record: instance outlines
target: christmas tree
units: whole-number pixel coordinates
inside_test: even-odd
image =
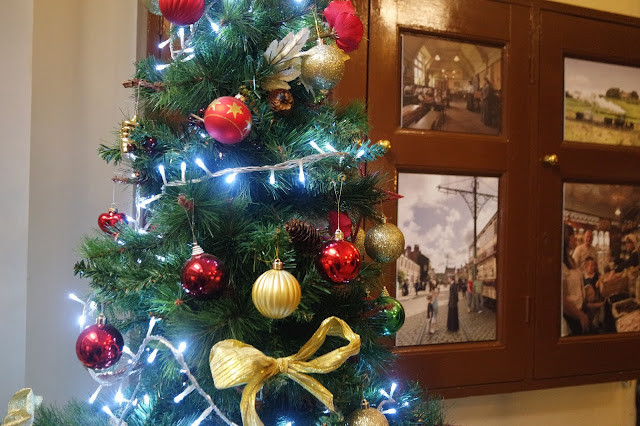
[[[442,424],[441,404],[413,382],[394,374],[394,357],[384,339],[398,331],[404,319],[403,307],[384,290],[384,265],[400,256],[405,244],[399,229],[385,222],[380,204],[396,195],[384,190],[385,176],[367,169],[366,164],[385,154],[389,145],[369,141],[366,112],[362,103],[339,107],[331,100],[330,90],[341,81],[348,52],[357,49],[364,29],[349,0],[331,2],[299,0],[145,0],[147,7],[172,23],[164,47],[171,55],[165,61],[152,57],[140,61],[130,82],[137,111],[123,122],[113,146],[100,146],[100,157],[125,171],[113,180],[135,186],[136,214],[129,218],[113,207],[98,218],[100,230],[85,239],[75,273],[88,279],[91,291],[82,299],[83,317],[98,319],[78,336],[77,355],[99,386],[88,402],[74,402],[63,408],[41,407],[35,415],[35,425],[302,425]]]

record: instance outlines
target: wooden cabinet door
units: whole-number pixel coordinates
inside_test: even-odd
[[[530,108],[535,108],[531,78],[530,10],[527,2],[508,3],[480,0],[401,0],[373,0],[370,6],[370,29],[368,71],[368,106],[373,130],[370,138],[391,140],[391,150],[377,166],[400,178],[401,192],[403,174],[496,178],[498,183],[497,236],[495,244],[497,277],[493,294],[490,284],[485,289],[485,297],[495,299],[495,340],[476,342],[397,347],[402,373],[419,380],[431,389],[441,390],[447,395],[456,395],[456,388],[480,384],[496,384],[521,381],[530,376],[533,357],[530,307],[534,246],[532,203],[533,192],[530,169]],[[483,81],[486,75],[491,79],[493,102],[489,101]],[[407,45],[426,38],[429,45],[410,50]],[[397,206],[385,212],[394,224],[398,216]],[[439,315],[446,318],[448,306],[441,306]],[[493,58],[496,50],[501,59],[497,64]],[[395,289],[394,278],[389,278],[389,287]],[[435,258],[439,253],[424,253]],[[412,75],[406,67],[414,67]],[[422,48],[423,56],[415,55]],[[454,116],[455,107],[461,113]]]
[[[637,234],[640,202],[640,119],[636,96],[631,92],[640,90],[640,50],[637,43],[640,33],[639,21],[595,13],[593,18],[562,13],[557,6],[546,4],[541,12],[540,41],[540,85],[536,172],[539,177],[535,208],[539,213],[537,240],[538,263],[537,272],[535,342],[535,378],[542,379],[575,376],[590,376],[592,381],[612,380],[637,376],[640,366],[637,356],[640,345],[639,332],[617,333],[615,327],[621,327],[616,310],[605,306],[606,322],[599,323],[590,322],[590,332],[581,336],[562,337],[563,296],[573,292],[562,284],[563,223],[571,226],[577,237],[582,238],[588,233],[599,233],[605,236],[592,244],[601,276],[620,263],[621,241],[625,234]],[[601,284],[602,298],[614,304],[615,296],[638,301],[634,282],[609,281]],[[549,162],[548,155],[557,155],[557,163]],[[593,315],[586,306],[583,311]]]

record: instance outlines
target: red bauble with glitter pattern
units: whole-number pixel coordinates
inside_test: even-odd
[[[100,229],[104,232],[108,234],[115,235],[116,233],[113,228],[115,228],[118,223],[126,221],[126,215],[123,213],[119,213],[115,208],[110,208],[108,212],[100,214],[98,218],[98,225]]]
[[[124,341],[120,332],[114,327],[105,323],[103,318],[99,318],[98,323],[89,326],[82,331],[79,336],[76,343],[76,353],[79,360],[87,367],[93,369],[103,369],[111,366],[118,362],[121,356],[124,345]]]
[[[346,283],[356,278],[359,272],[361,264],[361,257],[359,252],[355,245],[349,242],[344,240],[342,232],[338,229],[336,232],[336,238],[325,243],[322,248],[316,260],[316,265],[318,270],[324,278],[336,283]]]
[[[185,26],[190,25],[198,21],[202,17],[205,6],[205,0],[159,0],[158,3],[159,8],[164,18],[173,24],[179,26]]]
[[[186,292],[197,298],[203,299],[220,297],[228,285],[228,274],[225,267],[218,257],[204,253],[200,247],[195,244],[192,257],[184,264],[181,275],[181,283]]]
[[[205,111],[204,118],[205,127],[210,136],[215,140],[224,144],[234,144],[243,140],[250,133],[252,122],[252,116],[247,106],[241,100],[228,96],[218,98],[211,103]]]

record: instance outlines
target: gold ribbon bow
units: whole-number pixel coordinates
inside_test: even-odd
[[[8,407],[8,415],[4,418],[3,426],[31,426],[34,420],[34,413],[36,409],[42,402],[42,397],[34,395],[31,388],[25,388],[17,392],[10,401]]]
[[[245,343],[231,339],[219,342],[212,347],[209,360],[215,386],[220,389],[247,384],[243,392],[240,407],[244,426],[263,426],[255,408],[255,396],[266,380],[278,374],[283,374],[295,381],[333,411],[333,395],[318,381],[304,373],[328,373],[340,367],[349,356],[359,353],[360,347],[360,336],[354,332],[345,321],[336,317],[326,318],[315,333],[295,355],[276,359],[267,356],[257,349]],[[324,343],[326,336],[339,336],[349,340],[348,344],[307,362],[307,361]]]

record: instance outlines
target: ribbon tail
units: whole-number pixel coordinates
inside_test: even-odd
[[[256,395],[263,385],[265,380],[270,376],[262,374],[253,379],[248,382],[243,391],[240,404],[243,426],[264,426],[257,413],[255,406]]]
[[[299,384],[332,411],[334,411],[333,394],[318,381],[310,376],[296,371],[289,370],[286,375]]]

